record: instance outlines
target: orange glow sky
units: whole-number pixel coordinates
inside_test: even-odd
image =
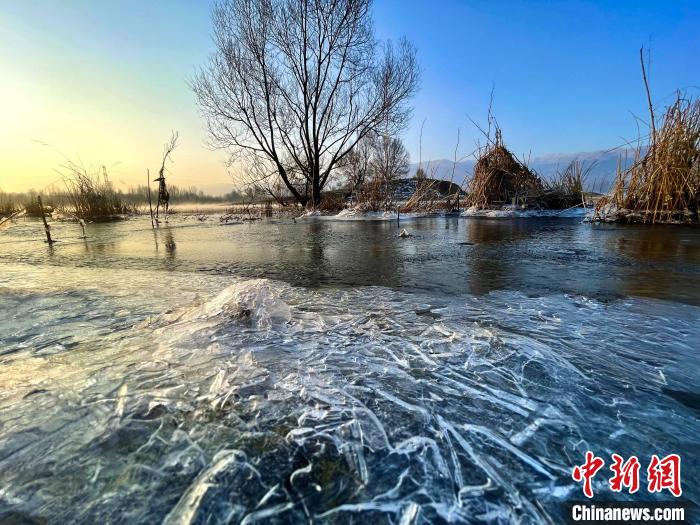
[[[196,66],[204,62],[209,52],[209,10],[205,5],[197,10],[180,8],[173,2],[164,23],[155,2],[144,6],[129,5],[130,15],[122,14],[125,5],[71,1],[58,3],[37,1],[31,8],[23,2],[6,2],[0,12],[0,135],[0,189],[7,191],[40,190],[61,178],[55,171],[67,158],[80,160],[87,165],[106,165],[113,181],[120,187],[145,183],[147,167],[153,172],[158,170],[163,145],[173,129],[180,132],[180,143],[170,167],[172,183],[181,186],[196,185],[214,194],[231,191],[233,183],[224,165],[225,153],[209,151],[204,144],[205,136],[194,98],[186,82]],[[199,40],[187,39],[185,45],[179,35],[194,31],[201,35]]]
[[[605,150],[635,138],[639,131],[633,114],[646,118],[647,103],[639,68],[639,47],[651,46],[650,82],[655,105],[663,107],[680,87],[697,96],[700,65],[700,5],[697,1],[619,0],[614,2],[521,0],[443,0],[437,3],[420,0],[376,0],[373,9],[378,38],[395,40],[405,34],[416,46],[423,73],[421,90],[414,100],[414,117],[403,138],[414,162],[418,160],[421,123],[425,120],[421,159],[453,158],[457,131],[461,131],[458,158],[471,153],[482,136],[469,119],[484,123],[491,91],[495,85],[494,109],[508,146],[523,158],[551,153]],[[109,167],[112,180],[120,187],[145,183],[146,169],[157,172],[163,145],[172,130],[180,131],[181,142],[170,168],[169,183],[184,187],[195,185],[210,193],[228,193],[235,186],[224,164],[227,154],[206,149],[203,125],[187,80],[212,52],[210,10],[212,0],[0,0],[0,189],[5,191],[40,190],[61,177],[55,171],[67,157]]]

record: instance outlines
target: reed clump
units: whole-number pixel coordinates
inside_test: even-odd
[[[564,209],[574,207],[585,203],[585,199],[584,188],[588,174],[592,168],[592,164],[587,165],[582,161],[575,159],[568,164],[563,170],[558,170],[553,179],[546,184],[546,188],[544,193],[539,200],[541,205],[546,208],[553,209]]]
[[[26,213],[26,217],[37,218],[41,218],[42,216],[51,215],[55,208],[52,201],[48,200],[43,203],[43,207],[39,204],[37,200],[28,200],[24,206]]]
[[[106,221],[119,219],[137,211],[136,206],[123,201],[110,180],[105,166],[86,168],[82,165],[69,161],[63,168],[63,177],[67,192],[70,210],[77,218],[89,221]]]
[[[499,205],[524,202],[543,193],[544,186],[540,178],[515,156],[503,143],[501,131],[497,129],[495,133],[495,140],[480,151],[476,163],[473,176],[469,183],[467,201],[468,206],[482,209],[487,208],[495,204]]]
[[[0,191],[0,217],[7,217],[15,215],[19,212],[23,212],[22,216],[37,218],[42,217],[42,209],[37,200],[37,192],[33,190],[23,193],[7,193]],[[57,207],[56,203],[61,200],[60,195],[56,195],[50,191],[47,194],[46,190],[42,193],[44,197],[44,203],[43,210],[44,214],[50,215]]]
[[[13,196],[3,191],[0,191],[0,218],[4,217],[8,217],[12,215],[21,209],[21,206]]]
[[[661,118],[651,126],[652,131],[649,144],[645,147],[638,147],[635,154],[635,160],[628,169],[618,168],[616,182],[611,193],[598,201],[596,208],[596,219],[605,221],[655,223],[697,223],[700,204],[700,99],[689,99],[678,93],[674,103],[667,107]]]

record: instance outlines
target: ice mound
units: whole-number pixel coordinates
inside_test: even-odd
[[[350,217],[354,217],[358,215],[362,215],[362,211],[357,208],[346,208],[342,210],[335,216],[339,218]]]
[[[289,305],[279,298],[273,290],[271,281],[264,279],[255,279],[236,283],[226,288],[213,298],[201,304],[164,316],[165,323],[188,323],[214,321],[219,322],[226,319],[232,319],[249,322],[251,326],[260,329],[267,329],[275,326],[284,325],[291,320],[291,311]]]
[[[614,222],[618,220],[620,212],[616,204],[612,203],[607,203],[600,208],[597,212],[593,212],[586,218],[590,222]]]
[[[368,211],[357,208],[347,208],[342,210],[337,214],[329,218],[340,220],[391,220],[396,219],[397,214],[393,211]]]

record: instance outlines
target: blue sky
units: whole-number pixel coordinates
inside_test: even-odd
[[[573,2],[567,1],[456,1],[432,2],[387,0],[376,4],[377,27],[381,35],[390,39],[404,33],[416,44],[424,71],[422,89],[415,102],[414,128],[406,134],[413,153],[418,134],[415,129],[425,117],[424,150],[432,157],[452,157],[457,127],[461,127],[464,146],[472,146],[479,135],[466,116],[481,122],[485,120],[491,90],[494,85],[494,109],[507,142],[519,153],[532,152],[536,154],[605,149],[637,135],[636,123],[630,112],[646,118],[646,99],[640,72],[638,50],[643,44],[651,49],[651,86],[655,102],[662,103],[678,88],[692,88],[696,95],[700,90],[700,2],[646,1]]]
[[[396,39],[405,35],[416,45],[423,72],[422,88],[414,101],[414,119],[404,138],[413,160],[417,160],[419,128],[424,118],[423,159],[452,158],[458,127],[461,131],[460,156],[471,152],[480,135],[467,117],[484,123],[491,90],[495,85],[494,109],[507,142],[519,154],[539,154],[607,149],[637,135],[633,114],[646,117],[646,103],[637,54],[643,44],[651,49],[650,79],[655,103],[663,105],[678,87],[700,94],[700,2],[666,1],[557,2],[376,0],[374,10],[378,37]],[[52,169],[58,162],[56,149],[69,156],[80,155],[86,162],[115,163],[114,178],[129,184],[139,182],[146,167],[153,168],[171,129],[180,129],[182,145],[175,160],[181,185],[197,184],[216,192],[228,188],[230,179],[222,165],[224,155],[203,148],[203,129],[186,78],[205,60],[211,48],[209,2],[177,0],[119,0],[99,2],[84,0],[0,0],[0,99],[0,188],[39,186],[55,175]],[[33,138],[51,144],[51,150],[38,145]]]

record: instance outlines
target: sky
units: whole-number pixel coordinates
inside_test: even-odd
[[[415,44],[422,71],[421,89],[413,101],[413,119],[403,138],[413,161],[453,157],[459,132],[458,158],[470,154],[482,136],[471,120],[484,125],[492,89],[494,94],[493,108],[508,146],[522,156],[609,149],[637,137],[637,117],[646,118],[646,97],[641,77],[638,52],[642,44],[650,50],[650,83],[655,106],[667,104],[677,88],[700,96],[700,1],[620,1],[607,2],[478,0],[376,0],[373,9],[378,38],[396,40],[404,35]],[[187,81],[212,51],[210,1],[180,0],[0,0],[0,190],[11,191],[42,188],[61,179],[56,170],[67,158],[80,160],[87,165],[107,165],[112,180],[121,187],[146,183],[146,169],[157,171],[163,144],[174,129],[180,132],[180,145],[170,166],[170,182],[180,186],[196,185],[213,194],[232,190],[234,183],[225,163],[226,153],[206,149],[204,125]]]

